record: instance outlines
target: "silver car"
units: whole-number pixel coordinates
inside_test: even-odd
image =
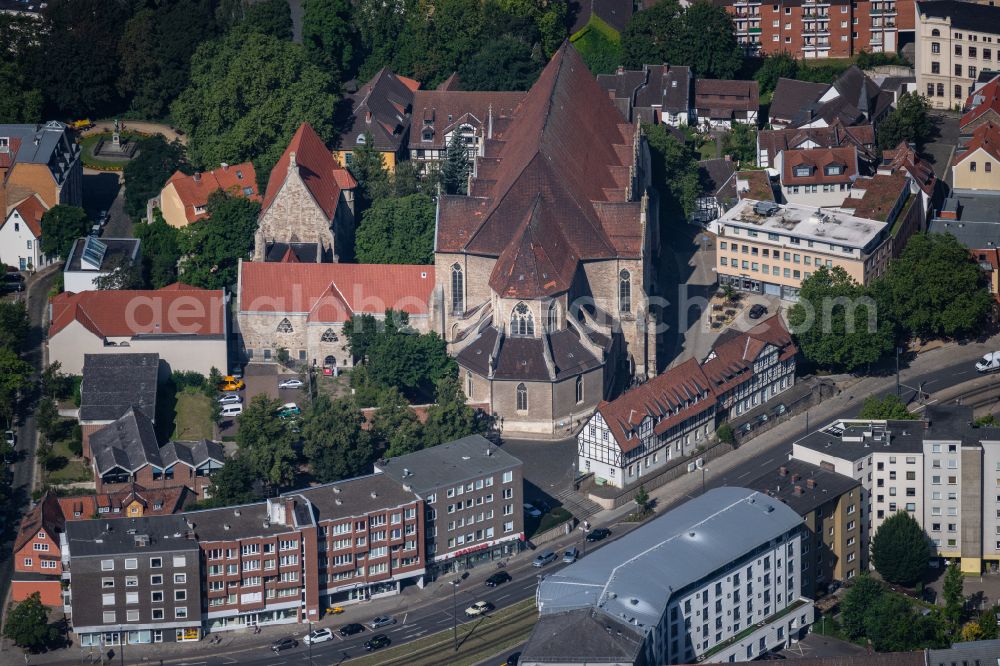
[[[371,621],[369,626],[374,630],[378,629],[382,627],[392,625],[396,623],[396,619],[389,615],[384,616],[377,616]]]

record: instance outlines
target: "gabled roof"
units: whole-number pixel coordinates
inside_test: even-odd
[[[991,112],[996,119],[1000,122],[1000,76],[997,77],[968,97],[965,104],[966,110],[960,120],[960,128],[964,128],[971,123]]]
[[[175,513],[183,507],[188,496],[188,490],[182,486],[150,489],[138,484],[132,484],[129,488],[108,493],[57,498],[65,521],[91,519],[103,507],[107,507],[111,515],[117,514],[124,515],[125,508],[134,501],[138,501],[143,507],[143,515],[167,515]]]
[[[413,115],[416,120],[409,137],[409,149],[446,149],[446,135],[461,124],[469,124],[477,130],[488,128],[491,112],[493,120],[503,117],[511,117],[526,93],[520,92],[460,91],[452,90],[417,90],[413,95]],[[425,141],[425,136],[431,137]]]
[[[211,460],[224,464],[225,458],[223,447],[218,443],[205,440],[194,442],[169,442],[161,448],[158,445],[152,421],[142,412],[136,409],[130,409],[113,423],[90,435],[90,443],[94,465],[98,475],[104,475],[117,467],[131,474],[148,465],[163,469],[179,463],[196,468]]]
[[[348,100],[351,105],[352,121],[352,128],[343,134],[343,150],[351,150],[358,136],[367,132],[371,134],[376,149],[383,152],[395,152],[402,146],[409,128],[414,92],[421,86],[418,82],[395,74],[384,67],[355,93],[349,96]]]
[[[57,498],[54,494],[46,493],[38,504],[31,508],[24,516],[21,522],[17,536],[14,543],[13,552],[16,553],[35,537],[39,530],[45,530],[47,537],[58,543],[57,534],[63,531],[65,523]]]
[[[699,111],[699,115],[705,115],[707,111],[713,118],[732,117],[733,112],[740,111],[759,111],[759,90],[757,81],[697,79],[695,83],[695,106]]]
[[[658,122],[653,116],[653,108],[661,108],[673,114],[685,113],[690,109],[691,81],[690,69],[686,66],[654,65],[644,65],[642,70],[626,70],[620,66],[614,74],[602,74],[597,76],[598,84],[615,103],[623,117],[629,121]]]
[[[845,127],[838,122],[828,127],[807,127],[776,130],[761,130],[758,134],[758,142],[761,150],[768,153],[769,164],[773,165],[777,156],[781,151],[801,148],[813,144],[820,148],[836,148],[846,146],[854,146],[862,157],[868,160],[874,160],[875,131],[870,124]]]
[[[507,127],[486,143],[485,156],[477,159],[477,174],[470,191],[476,196],[446,196],[440,197],[436,252],[459,252],[498,257],[512,244],[523,244],[524,221],[534,218],[537,224],[559,230],[558,243],[580,260],[640,256],[645,234],[640,222],[641,202],[627,199],[636,127],[625,125],[610,100],[600,90],[576,50],[565,42],[521,103]],[[551,258],[556,250],[548,244],[558,237],[548,232],[544,237],[533,236]]]
[[[770,347],[778,351],[780,360],[786,360],[794,356],[798,351],[780,315],[776,314],[764,320],[745,332],[729,329],[719,336],[709,355],[701,365],[706,376],[720,393],[743,381],[753,368],[753,363],[764,350]]]
[[[857,153],[855,146],[847,146],[836,148],[822,148],[791,150],[785,151],[782,163],[781,183],[785,186],[838,183],[852,180],[859,175]],[[838,175],[827,175],[825,171],[827,167],[839,167],[843,170]],[[796,170],[804,167],[810,170],[809,175],[801,176],[796,174]]]
[[[698,161],[699,174],[702,182],[704,195],[710,195],[722,200],[735,202],[737,196],[735,163],[727,157],[715,159],[703,160]]]
[[[224,292],[220,290],[205,290],[178,283],[158,290],[102,290],[77,293],[63,292],[50,299],[51,312],[50,339],[73,321],[77,321],[95,335],[101,337],[123,337],[165,335],[198,336],[219,336],[225,332]],[[184,311],[183,317],[172,317],[169,312]]]
[[[79,421],[112,421],[120,417],[131,408],[137,408],[149,416],[155,418],[159,357],[158,353],[132,353],[128,354],[84,354],[80,398]]]
[[[296,132],[282,156],[271,171],[261,209],[262,216],[266,213],[284,184],[291,168],[296,170],[314,199],[329,220],[333,221],[342,190],[356,188],[356,183],[347,170],[340,166],[314,129],[307,123],[303,123]]]
[[[796,80],[798,79],[779,78],[773,94],[769,114],[772,120],[794,124],[802,118],[802,112],[817,103],[829,87],[825,84]]]
[[[936,177],[933,166],[918,156],[914,147],[902,140],[895,149],[883,151],[883,157],[882,164],[879,168],[879,172],[885,170],[891,173],[901,170],[907,174],[927,196],[933,195],[936,181]]]
[[[20,217],[25,223],[35,239],[41,239],[41,218],[48,209],[37,194],[33,194],[23,199],[9,207],[0,223],[0,229],[13,218],[13,213],[16,211]]]
[[[962,162],[975,152],[981,149],[995,159],[1000,160],[1000,126],[988,121],[974,130],[970,138],[958,147],[954,157],[953,166]]]
[[[386,309],[402,310],[411,315],[427,315],[435,280],[434,265],[376,265],[333,263],[290,263],[244,262],[241,267],[239,289],[239,308],[241,312],[309,314],[309,320],[317,322],[342,322],[354,314],[382,315]]]
[[[888,104],[888,100],[883,98],[881,88],[856,65],[851,65],[834,81],[833,86],[839,95],[866,114],[870,118],[878,115]]]
[[[261,201],[257,189],[255,169],[251,161],[235,165],[223,164],[215,170],[188,175],[178,171],[169,178],[165,186],[173,186],[183,206],[186,219],[190,223],[208,216],[207,211],[196,212],[196,208],[207,206],[210,195],[220,190],[256,201]]]

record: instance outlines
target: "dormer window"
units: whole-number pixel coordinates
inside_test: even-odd
[[[0,137],[0,152],[4,153],[9,152],[9,137]]]
[[[364,145],[365,143],[365,138],[364,134],[359,134],[356,139],[356,144],[360,145]]]
[[[243,178],[243,174],[241,170],[237,170],[236,173],[237,179],[242,180]]]
[[[207,211],[207,205],[195,205],[194,210],[196,214],[200,214],[208,212]]]
[[[811,174],[811,167],[807,166],[799,166],[794,168],[794,175],[797,177],[809,177]]]
[[[425,130],[422,134],[422,141],[429,142],[433,140],[433,136],[434,134],[433,130]]]
[[[828,176],[833,176],[842,175],[844,172],[844,165],[829,165],[825,167],[825,174]]]

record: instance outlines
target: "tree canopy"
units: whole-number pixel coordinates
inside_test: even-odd
[[[22,351],[30,330],[30,323],[25,303],[18,301],[0,301],[0,347],[5,347],[17,352]]]
[[[753,76],[759,85],[759,93],[764,94],[774,92],[779,78],[795,78],[798,70],[798,62],[788,51],[774,54],[765,54],[762,59],[761,64]]]
[[[154,218],[149,224],[136,224],[133,229],[135,235],[141,242],[142,275],[144,283],[156,289],[175,283],[177,279],[178,262],[181,256],[181,234],[179,229],[169,226],[158,209],[154,214]]]
[[[16,604],[7,616],[7,620],[4,629],[4,635],[14,642],[17,646],[33,650],[38,650],[52,645],[60,636],[58,629],[49,623],[48,618],[49,609],[41,603],[40,592],[34,592],[26,599]]]
[[[261,499],[261,494],[258,490],[258,482],[259,478],[247,455],[238,455],[227,458],[223,468],[213,473],[211,496],[212,504],[219,506],[228,506],[248,503]]]
[[[917,418],[916,415],[908,411],[905,404],[895,395],[890,394],[881,398],[874,396],[866,398],[858,417],[862,419],[912,420]]]
[[[444,163],[441,168],[441,183],[446,194],[466,194],[468,183],[468,177],[471,172],[472,165],[468,153],[468,149],[461,134],[455,131],[448,145]]]
[[[242,19],[237,28],[249,32],[256,32],[274,37],[280,40],[292,40],[293,24],[289,3],[285,0],[258,0],[247,5]]]
[[[89,229],[89,222],[85,211],[81,208],[74,206],[62,204],[57,204],[44,213],[41,222],[42,237],[41,242],[41,249],[44,254],[51,256],[57,256],[62,259],[68,258],[74,241],[88,233]]]
[[[476,412],[466,404],[466,397],[456,373],[448,373],[437,380],[435,404],[428,409],[427,421],[424,426],[424,446],[433,446],[460,438],[472,434],[485,434],[489,425],[485,420],[478,418]]]
[[[388,387],[379,396],[375,405],[376,409],[372,422],[371,432],[384,456],[395,457],[414,452],[424,448],[425,444],[422,425],[402,394],[396,388]]]
[[[930,551],[928,538],[918,522],[908,512],[900,511],[887,518],[878,529],[872,539],[871,558],[876,571],[886,580],[891,583],[906,585],[912,585],[920,579],[927,567]]]
[[[757,132],[756,127],[745,123],[733,123],[732,129],[724,135],[723,140],[724,151],[742,165],[755,165],[757,156]]]
[[[40,90],[33,86],[28,73],[14,61],[2,60],[0,64],[0,123],[32,123],[41,121],[42,115],[43,98]],[[7,33],[1,27],[0,32]]]
[[[355,237],[355,252],[357,260],[362,263],[387,264],[431,264],[433,260],[436,205],[431,198],[423,194],[414,194],[400,198],[382,198],[365,211]]]
[[[326,394],[321,394],[312,403],[303,416],[302,435],[304,457],[311,466],[314,478],[321,482],[330,482],[370,473],[375,456],[371,432],[362,429],[363,418],[355,402],[347,397],[331,400]]]
[[[8,347],[0,347],[0,421],[10,424],[15,412],[18,400],[28,392],[32,386],[33,367],[21,358],[14,350]]]
[[[284,421],[276,417],[282,403],[278,400],[269,398],[266,394],[257,394],[246,404],[240,418],[239,430],[236,437],[240,457],[246,456],[246,461],[256,477],[272,487],[280,489],[290,485],[295,477],[297,457],[293,448],[291,434]]]
[[[531,44],[513,35],[502,35],[495,38],[487,40],[479,51],[462,62],[459,68],[460,79],[463,87],[469,90],[511,91],[527,90],[534,83],[545,64],[543,54]]]
[[[915,143],[918,148],[922,148],[924,144],[931,136],[934,124],[929,114],[929,104],[926,98],[917,92],[903,94],[899,99],[894,110],[885,117],[878,126],[877,135],[879,148],[884,150],[894,148],[902,141]]]
[[[183,280],[188,284],[208,289],[230,288],[236,283],[239,259],[247,259],[253,249],[260,203],[220,191],[209,196],[208,207],[209,217],[191,224],[184,229],[182,244],[187,254],[183,262]]]
[[[157,134],[141,140],[138,146],[139,154],[125,165],[123,172],[125,188],[125,208],[130,217],[137,219],[145,216],[148,200],[158,195],[170,177],[179,170],[185,173],[192,173],[191,168],[187,164],[184,146],[179,141],[169,142],[161,135]]]
[[[342,82],[355,66],[357,33],[352,22],[353,14],[352,3],[348,0],[305,0],[302,30],[302,40],[308,54],[333,74],[335,81]]]
[[[664,199],[660,205],[666,210],[675,214],[687,215],[694,211],[697,199],[701,192],[700,176],[696,151],[688,142],[680,140],[672,134],[669,127],[664,124],[653,125],[643,124],[643,130],[647,135],[652,161],[652,178],[654,186],[664,194]]]

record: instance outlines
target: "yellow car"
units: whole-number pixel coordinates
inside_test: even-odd
[[[242,379],[238,379],[232,376],[224,376],[217,388],[222,391],[239,391],[245,389],[245,383]]]
[[[327,608],[326,611],[329,614],[340,614],[344,612],[344,609],[341,607],[335,607],[331,608]]]

